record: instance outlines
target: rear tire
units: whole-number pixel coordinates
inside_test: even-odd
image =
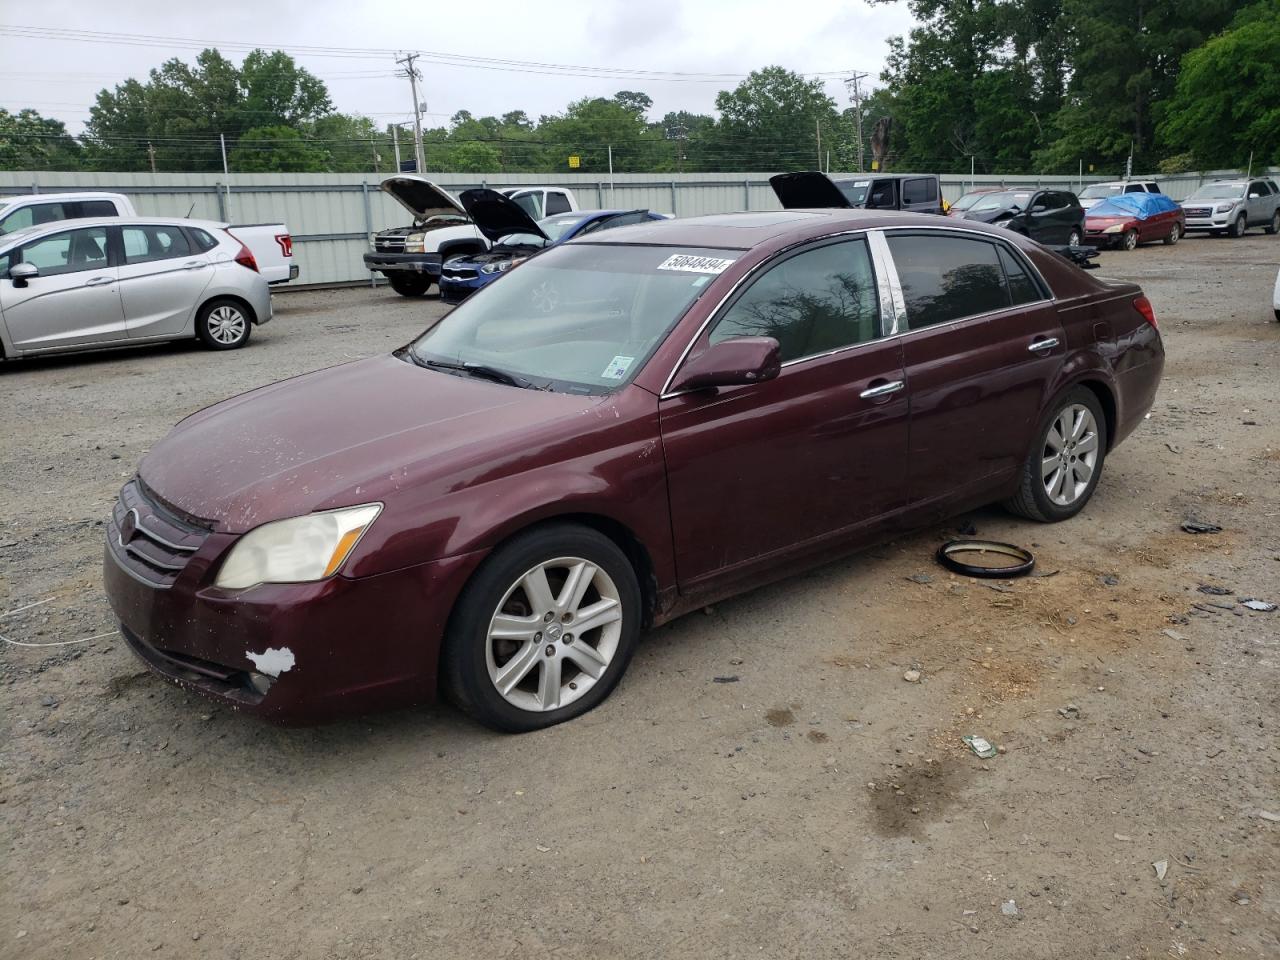
[[[1268,226],[1264,227],[1265,233],[1272,235],[1277,234],[1280,230],[1280,209],[1274,212],[1274,213]]]
[[[1246,235],[1247,227],[1247,216],[1243,213],[1238,216],[1231,229],[1230,234],[1233,238],[1240,238]]]
[[[1166,245],[1173,245],[1177,244],[1181,237],[1182,233],[1182,229],[1180,225],[1175,223],[1172,228],[1169,235],[1162,241]]]
[[[195,325],[197,335],[206,347],[215,350],[229,350],[243,347],[249,340],[253,324],[252,313],[245,305],[232,299],[223,298],[209,301],[198,312]]]
[[[625,671],[640,634],[642,614],[641,593],[635,571],[621,548],[599,532],[577,524],[557,523],[528,530],[495,551],[478,570],[459,597],[448,626],[441,655],[441,685],[446,696],[477,721],[502,732],[530,732],[572,719],[599,705],[612,691]],[[570,585],[576,568],[580,575],[577,589]],[[597,624],[579,632],[589,619]]]
[[[420,297],[426,294],[431,285],[430,278],[415,275],[399,276],[393,274],[388,276],[388,280],[393,290],[401,296],[410,297]]]
[[[1017,493],[1003,504],[1011,512],[1039,522],[1057,522],[1075,516],[1090,499],[1100,478],[1107,450],[1107,427],[1104,413],[1096,395],[1088,387],[1076,386],[1059,395],[1049,406],[1037,429],[1036,441],[1024,464]],[[1072,436],[1072,428],[1062,437],[1062,423],[1071,428],[1081,427],[1079,436]]]
[[[1070,232],[1068,239],[1068,246],[1073,247],[1078,247],[1081,242],[1081,233],[1079,229],[1073,227]]]

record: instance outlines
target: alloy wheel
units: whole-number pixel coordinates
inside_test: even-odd
[[[247,321],[243,313],[229,304],[224,304],[216,307],[210,312],[207,321],[209,333],[213,340],[222,345],[232,345],[243,339],[247,328]]]
[[[1177,244],[1180,239],[1182,232],[1179,225],[1175,224],[1172,229],[1168,239],[1169,245]]]
[[[506,592],[489,622],[485,651],[489,677],[496,690],[509,703],[524,711],[543,712],[559,709],[582,697],[604,676],[618,650],[623,628],[623,607],[618,587],[602,567],[577,557],[560,557],[543,562],[526,571]]]
[[[1085,493],[1089,486],[1097,464],[1099,443],[1098,428],[1093,413],[1084,404],[1071,404],[1064,408],[1050,425],[1046,435],[1042,458],[1041,476],[1045,491],[1051,501],[1060,506],[1070,506]]]
[[[1079,230],[1073,228],[1069,234],[1068,243],[1069,247],[1077,247],[1080,245],[1081,237]]]
[[[1232,232],[1233,237],[1238,238],[1243,237],[1247,230],[1247,222],[1245,214],[1241,214],[1235,222]]]
[[[1138,242],[1138,236],[1136,231],[1128,231],[1124,237],[1124,250],[1131,251],[1137,248]]]

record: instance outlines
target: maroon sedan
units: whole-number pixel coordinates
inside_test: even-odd
[[[487,725],[516,732],[543,727],[589,711],[617,685],[644,628],[878,540],[993,501],[1040,522],[1069,519],[1091,498],[1107,454],[1142,421],[1159,384],[1164,354],[1151,307],[1137,285],[1093,278],[1037,244],[1002,229],[920,215],[839,210],[724,215],[624,228],[561,245],[511,271],[397,353],[314,372],[225,401],[188,417],[147,455],[113,511],[105,550],[105,588],[130,646],[161,676],[244,710],[293,722],[428,700],[439,690]]]

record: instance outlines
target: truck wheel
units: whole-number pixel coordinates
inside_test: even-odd
[[[250,338],[252,326],[252,314],[241,302],[225,298],[212,300],[201,308],[196,319],[196,332],[200,340],[208,347],[215,350],[230,350],[244,346]]]
[[[1264,228],[1265,233],[1273,235],[1280,232],[1280,209],[1277,209],[1274,213],[1268,226]]]
[[[432,282],[428,277],[412,276],[400,276],[392,275],[387,278],[393,290],[403,297],[421,297],[427,292]]]
[[[1230,234],[1233,238],[1239,238],[1244,236],[1247,230],[1247,221],[1245,213],[1241,213],[1237,218],[1231,229]]]

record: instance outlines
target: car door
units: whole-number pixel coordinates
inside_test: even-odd
[[[937,188],[937,180],[933,177],[915,177],[902,180],[902,210],[909,211],[936,213],[940,212]]]
[[[1022,253],[994,238],[930,231],[891,231],[886,238],[906,311],[901,338],[906,378],[911,387],[910,500],[939,507],[960,504],[1005,482],[1022,463],[1028,451],[1049,383],[1065,356],[1065,335],[1047,288]]]
[[[668,472],[672,527],[681,589],[686,592],[739,577],[790,554],[840,539],[855,538],[878,518],[905,505],[906,455],[909,406],[899,344],[881,324],[882,302],[868,239],[861,237],[817,244],[788,254],[768,268],[720,309],[688,353],[695,357],[711,343],[738,336],[773,336],[780,342],[783,367],[778,378],[754,384],[664,396],[660,402],[661,429]]]
[[[1272,204],[1270,200],[1270,191],[1262,181],[1251,181],[1248,186],[1246,204],[1248,225],[1261,225],[1269,221],[1272,211]]]
[[[131,224],[111,228],[120,243],[119,289],[129,338],[139,339],[151,337],[180,335],[188,328],[203,291],[211,281],[214,271],[207,254],[192,247],[185,232],[178,225]]]
[[[40,273],[21,286],[8,276],[0,281],[0,308],[12,343],[17,350],[35,350],[125,340],[126,334],[122,307],[117,287],[117,272],[109,257],[108,232],[104,225],[59,231],[27,242],[9,258],[13,263],[24,262],[35,265]]]
[[[1084,209],[1080,206],[1078,197],[1073,193],[1065,191],[1055,193],[1056,201],[1055,208],[1058,212],[1059,243],[1066,244],[1070,242],[1072,231],[1077,231],[1080,238],[1083,239],[1084,231]]]
[[[1023,215],[1026,235],[1038,242],[1051,245],[1066,242],[1065,236],[1059,237],[1060,226],[1057,215],[1061,212],[1053,209],[1054,195],[1051,191],[1038,191],[1031,198]]]

